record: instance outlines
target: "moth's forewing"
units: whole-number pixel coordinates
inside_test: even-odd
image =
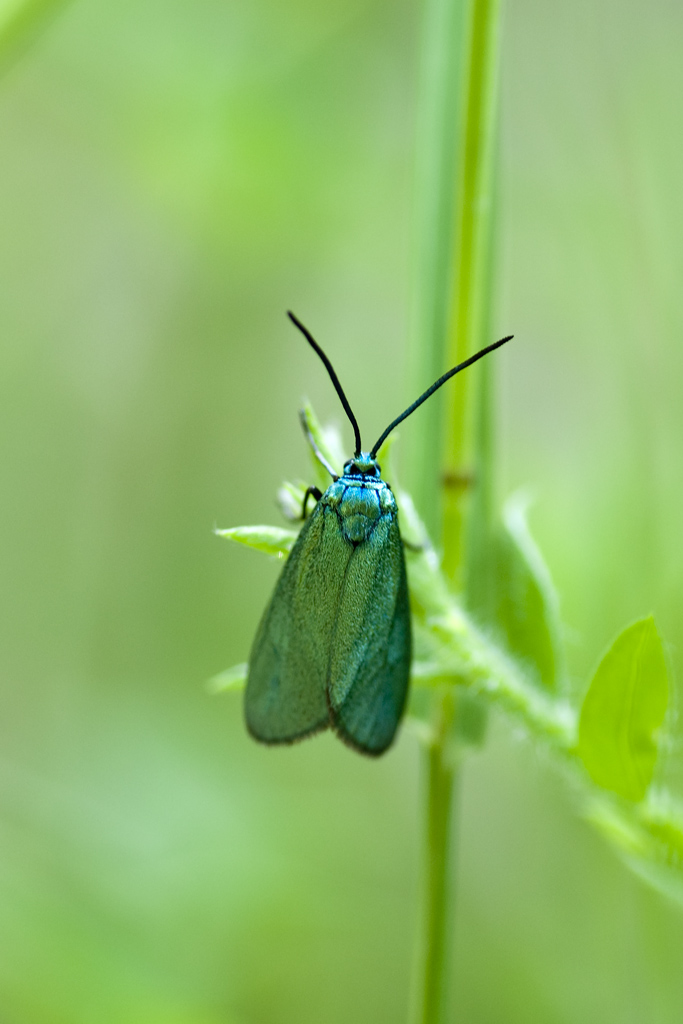
[[[255,738],[266,743],[289,743],[329,726],[330,716],[326,695],[327,671],[339,597],[352,549],[341,538],[337,517],[322,498],[305,524],[288,558],[258,629],[251,651],[245,697],[245,715],[248,729]]]
[[[411,655],[411,630],[405,562],[396,511],[383,515],[369,539],[355,548],[349,562],[339,600],[337,619],[331,644],[328,695],[333,726],[342,739],[361,752],[373,755],[381,754],[392,743],[405,706],[408,687]]]

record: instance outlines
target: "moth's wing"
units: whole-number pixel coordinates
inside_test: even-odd
[[[266,743],[288,743],[325,728],[331,723],[326,694],[327,666],[342,582],[352,549],[343,539],[336,514],[326,503],[323,496],[306,522],[287,560],[259,626],[251,649],[245,697],[245,716],[248,729],[255,738]]]
[[[405,706],[408,688],[411,652],[411,629],[405,561],[396,514],[387,514],[378,524],[369,540],[357,546],[349,562],[339,603],[339,610],[331,650],[328,691],[332,724],[342,739],[361,752],[377,755],[385,751],[393,740]]]

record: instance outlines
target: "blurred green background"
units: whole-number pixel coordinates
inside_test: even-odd
[[[245,737],[239,697],[207,697],[205,678],[244,658],[278,566],[214,538],[212,526],[279,521],[273,498],[281,478],[306,474],[307,458],[296,415],[302,395],[312,398],[321,417],[341,417],[329,380],[283,315],[291,306],[329,350],[365,431],[373,436],[429,382],[406,379],[419,6],[384,0],[192,0],[80,1],[70,4],[0,81],[0,369],[2,608],[0,747],[0,1019],[3,1024],[386,1024],[406,1019],[420,846],[417,744],[408,733],[380,763],[364,761],[327,735],[289,750],[265,750]],[[517,340],[499,361],[502,493],[527,485],[536,496],[532,522],[560,591],[577,692],[611,637],[628,621],[654,610],[678,671],[683,636],[681,279],[683,271],[682,7],[674,2],[508,0],[504,29],[500,294],[494,334],[514,331]],[[637,881],[577,815],[571,796],[547,763],[501,721],[465,772],[462,806],[456,984],[462,1024],[680,1022],[683,1002],[683,917]],[[669,776],[683,780],[675,750]]]

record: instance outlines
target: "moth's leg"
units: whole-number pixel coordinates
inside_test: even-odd
[[[319,488],[313,486],[307,488],[305,492],[302,507],[301,519],[304,520],[307,518],[307,505],[309,496],[314,496],[316,503],[322,497],[322,493]]]
[[[299,417],[306,438],[313,451],[315,456],[321,464],[332,477],[335,482],[339,478],[334,469],[325,457],[318,447],[311,431],[307,416],[305,410],[300,410]]]

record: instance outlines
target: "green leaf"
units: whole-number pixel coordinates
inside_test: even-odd
[[[223,537],[281,559],[288,555],[298,535],[296,531],[270,526],[245,526],[213,531],[218,536]]]
[[[330,425],[322,427],[310,403],[306,403],[302,411],[304,417],[312,438],[321,453],[327,460],[335,471],[337,475],[341,475],[343,465],[345,461],[340,431],[336,425]],[[310,452],[317,483],[324,492],[331,483],[330,475],[317,458],[311,447]]]
[[[662,644],[652,616],[632,624],[620,634],[602,660],[594,676],[584,700],[580,715],[578,751],[591,778],[600,786],[634,802],[642,801],[652,780],[658,753],[657,733],[664,720],[668,704],[669,692],[668,674]]]
[[[556,692],[563,673],[560,634],[559,604],[544,560],[530,534],[527,522],[528,499],[521,493],[510,498],[503,509],[502,523],[488,528],[481,522],[472,522],[471,531],[472,550],[467,567],[467,607],[481,625],[494,632],[498,640],[527,670],[530,681],[550,692]]]
[[[245,688],[248,668],[247,663],[240,663],[220,673],[208,680],[206,686],[210,693],[217,694],[232,691],[239,691]]]
[[[497,595],[496,620],[509,651],[533,670],[544,689],[556,691],[561,673],[561,657],[559,603],[545,562],[529,531],[527,520],[528,498],[517,494],[506,503],[503,513],[503,526],[497,538]]]
[[[382,477],[397,495],[399,488],[394,457],[394,447],[396,443],[400,438],[400,431],[394,431],[385,439],[377,454],[377,461],[381,467]]]
[[[276,499],[281,512],[284,518],[292,522],[298,523],[299,527],[302,525],[302,515],[303,505],[306,489],[306,484],[299,482],[294,483],[285,480],[277,492]]]

